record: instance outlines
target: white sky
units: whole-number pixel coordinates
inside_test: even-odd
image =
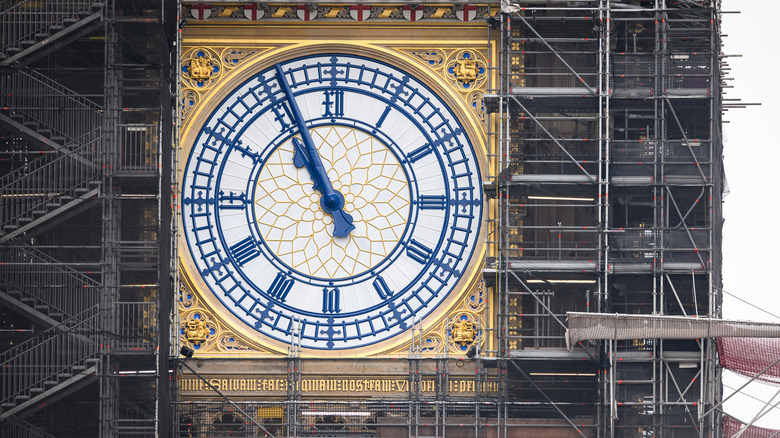
[[[767,321],[780,323],[780,318],[764,313],[761,309],[780,316],[780,287],[773,281],[777,273],[780,248],[780,192],[775,187],[780,180],[780,136],[771,131],[780,125],[780,87],[775,76],[780,70],[780,58],[777,53],[780,34],[776,26],[780,3],[776,0],[723,0],[723,11],[741,11],[741,14],[724,14],[722,25],[725,55],[741,54],[741,58],[727,58],[732,71],[726,76],[734,79],[727,83],[735,88],[726,90],[725,98],[740,98],[745,102],[762,104],[744,109],[729,110],[724,117],[725,146],[724,151],[726,173],[731,192],[725,199],[724,208],[725,221],[723,247],[724,255],[724,318]],[[725,404],[725,411],[744,422],[750,422],[764,404],[745,396],[738,395]],[[746,392],[765,401],[770,400],[780,387],[751,384]],[[780,429],[780,409],[775,409],[756,422],[758,426]],[[730,374],[724,377],[724,384],[736,389],[748,380]],[[756,308],[743,303],[729,294],[752,303]],[[780,396],[773,403],[780,401]]]

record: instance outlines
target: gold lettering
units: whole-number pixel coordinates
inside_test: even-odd
[[[248,383],[246,379],[241,379],[239,383],[240,383],[240,387],[238,388],[242,391],[246,391],[248,389],[247,387],[247,383]]]
[[[228,380],[226,379],[222,379],[221,382],[221,388],[224,390],[228,390]]]
[[[307,380],[302,380],[300,383],[302,392],[309,392],[309,381]]]
[[[399,391],[405,392],[408,391],[408,381],[397,381],[396,383],[397,387],[398,385]]]
[[[374,385],[372,389],[370,390],[373,392],[379,392],[382,390],[381,387],[381,381],[377,380],[376,379],[373,383]]]
[[[198,391],[203,391],[204,389],[204,381],[202,379],[198,379],[198,383],[197,388],[198,386]]]
[[[467,383],[467,387],[466,392],[474,392],[475,387],[474,389],[475,382],[473,381],[468,381]]]

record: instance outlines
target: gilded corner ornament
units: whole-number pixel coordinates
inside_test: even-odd
[[[460,319],[451,325],[450,332],[450,337],[453,343],[460,347],[462,350],[467,348],[474,342],[477,337],[477,330],[473,321],[472,321],[464,314]]]
[[[194,318],[185,322],[184,334],[187,340],[192,344],[199,344],[206,341],[211,333],[211,331],[205,321],[199,318]]]
[[[477,79],[478,73],[477,68],[477,64],[476,60],[465,58],[456,60],[456,64],[454,68],[455,77],[459,81],[465,84],[468,84],[473,81]]]
[[[446,74],[452,83],[459,89],[465,91],[471,91],[475,89],[483,87],[487,79],[487,63],[485,59],[481,54],[474,50],[463,49],[452,53],[446,63]]]
[[[211,61],[202,56],[198,56],[190,59],[189,72],[191,78],[196,80],[200,82],[210,79],[215,70],[213,65]]]
[[[202,312],[192,312],[189,316],[182,324],[181,331],[182,337],[194,348],[199,350],[207,343],[211,343],[217,332],[217,326]]]
[[[222,73],[222,66],[219,55],[211,49],[201,48],[195,48],[190,50],[182,57],[181,64],[182,80],[186,87],[190,87],[198,91],[204,90],[210,87]]]

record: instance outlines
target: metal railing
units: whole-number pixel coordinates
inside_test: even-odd
[[[44,305],[48,307],[49,317],[59,312],[63,320],[71,318],[86,309],[97,305],[100,295],[99,282],[65,265],[59,261],[32,247],[7,247],[0,250],[0,256],[5,261],[0,267],[0,285],[11,291],[17,291],[22,302],[33,301],[33,306]]]
[[[100,5],[100,2],[92,0],[49,0],[45,1],[33,0],[3,0],[0,4],[2,19],[0,27],[0,47],[22,49],[24,45],[30,44],[78,21],[80,15],[92,12],[95,5]]]
[[[99,179],[102,169],[97,165],[102,159],[100,129],[95,129],[77,140],[83,145],[64,155],[47,155],[7,175],[0,180],[0,226],[15,225],[22,218],[33,220],[60,206],[71,199],[80,196],[89,183]]]
[[[115,167],[119,172],[138,173],[142,173],[146,174],[150,173],[159,174],[160,170],[160,163],[158,143],[158,126],[151,124],[124,124],[119,126],[121,154],[119,163],[116,163]]]
[[[157,344],[157,308],[155,302],[115,302],[114,307],[114,318],[115,328],[110,333],[116,337],[111,344],[113,350],[129,352],[136,351],[146,351],[155,348]]]
[[[3,371],[0,377],[2,389],[0,404],[14,404],[22,398],[30,397],[33,389],[45,389],[55,386],[63,380],[87,368],[87,359],[98,357],[98,344],[93,340],[97,333],[97,326],[99,315],[99,308],[95,306],[66,321],[22,343],[0,355],[0,367]]]
[[[13,93],[1,93],[0,103],[8,109],[10,117],[39,131],[50,131],[52,139],[61,138],[58,142],[75,144],[75,140],[101,127],[103,123],[103,114],[99,105],[41,74],[27,70],[14,70],[11,74],[0,75],[0,90],[13,90]]]
[[[9,437],[20,438],[56,438],[55,436],[50,434],[45,431],[34,426],[33,425],[22,420],[16,422],[11,424],[6,431]]]

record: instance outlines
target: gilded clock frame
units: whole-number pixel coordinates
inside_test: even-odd
[[[177,181],[181,181],[185,158],[189,155],[192,143],[212,110],[235,86],[278,60],[321,53],[340,52],[357,54],[399,66],[431,87],[458,117],[472,142],[484,175],[487,168],[487,118],[482,103],[482,96],[491,82],[489,63],[496,47],[487,45],[487,39],[463,38],[465,28],[474,28],[474,34],[481,34],[474,26],[433,26],[415,27],[415,39],[389,39],[367,40],[364,34],[387,30],[385,26],[320,26],[316,29],[299,25],[271,26],[270,34],[258,39],[251,26],[238,26],[237,36],[232,22],[230,39],[219,36],[227,27],[216,25],[197,26],[183,38],[180,60],[179,120],[181,128]],[[472,262],[450,295],[427,317],[410,331],[409,336],[399,335],[376,344],[349,350],[329,351],[303,349],[300,355],[322,357],[408,356],[412,353],[425,356],[462,356],[473,344],[484,350],[494,343],[491,334],[494,309],[482,278],[486,244],[488,208],[484,208],[482,222]],[[195,348],[199,357],[263,357],[289,354],[289,344],[265,338],[224,309],[197,275],[197,271],[188,259],[186,243],[180,235],[178,241],[180,276],[178,304],[179,343]],[[293,42],[283,34],[290,34],[291,28],[303,34]],[[342,34],[343,38],[334,38],[334,34]]]

